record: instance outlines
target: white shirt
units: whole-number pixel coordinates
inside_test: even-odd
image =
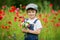
[[[40,20],[37,20],[35,24],[34,23],[34,21],[38,18],[33,18],[35,19],[29,19],[26,21],[30,23],[30,24],[34,24],[34,29],[34,30],[38,30],[36,29],[42,28],[42,24],[41,24]]]

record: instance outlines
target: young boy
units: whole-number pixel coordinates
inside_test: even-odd
[[[36,15],[38,10],[38,6],[35,4],[31,4],[33,3],[29,4],[26,6],[26,10],[29,18],[24,21],[26,21],[30,23],[30,27],[27,29],[23,28],[22,31],[22,32],[27,33],[25,35],[25,39],[23,40],[38,40],[38,33],[39,35],[42,28],[42,26],[40,20],[37,19]]]

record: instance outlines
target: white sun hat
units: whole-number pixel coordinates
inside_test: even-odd
[[[26,6],[26,10],[28,10],[30,8],[37,10],[38,10],[38,6],[35,4],[31,3]]]

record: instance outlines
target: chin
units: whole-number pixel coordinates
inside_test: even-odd
[[[30,17],[32,19],[35,17]]]

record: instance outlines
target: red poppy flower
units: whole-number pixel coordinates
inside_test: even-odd
[[[4,19],[3,18],[3,16],[0,16],[0,20]]]
[[[54,26],[59,27],[60,26],[60,22],[54,24],[56,25]]]
[[[59,13],[55,13],[56,17],[58,14]]]
[[[18,22],[22,21],[20,20],[19,18]]]
[[[54,20],[53,19],[50,21],[54,23]]]
[[[24,16],[19,16],[19,18],[24,18]]]
[[[20,20],[17,20],[23,22],[24,22],[25,18],[24,20],[24,16],[19,16]]]
[[[22,24],[17,25],[21,28],[22,28]]]
[[[10,8],[9,12],[15,12],[16,8],[15,6],[11,6],[11,10]]]
[[[3,25],[0,27],[3,29],[5,29],[5,26]]]
[[[21,18],[21,22],[24,22],[26,20],[23,18]]]
[[[57,16],[58,15],[57,11],[51,10],[52,14],[56,15]]]
[[[0,10],[0,15],[3,15],[4,17],[5,13],[3,10],[2,10]]]
[[[52,5],[54,4],[49,4],[50,7],[54,6]]]
[[[17,13],[15,14],[18,18],[19,16],[19,12],[18,11],[14,11]]]
[[[60,18],[57,19],[60,21]]]
[[[48,21],[48,19],[47,18],[43,18],[43,20],[46,24]]]
[[[16,19],[17,19],[17,17],[13,18]]]
[[[12,22],[10,21],[8,21],[8,24],[12,24]]]
[[[11,6],[12,11],[13,10],[16,10],[16,7],[15,6]]]
[[[6,8],[6,5],[3,5],[2,7],[3,9]]]
[[[43,15],[39,14],[39,18],[43,17],[41,16]]]
[[[47,16],[51,16],[50,12],[48,15],[47,13]]]
[[[14,21],[16,22],[17,21],[17,17],[14,17]]]
[[[10,12],[14,12],[16,11],[12,9],[10,10],[8,11]]]
[[[9,26],[5,26],[6,30],[7,29],[11,28]]]
[[[56,19],[56,17],[53,17],[53,19]]]
[[[53,10],[50,11],[53,13],[55,13],[55,11]]]

